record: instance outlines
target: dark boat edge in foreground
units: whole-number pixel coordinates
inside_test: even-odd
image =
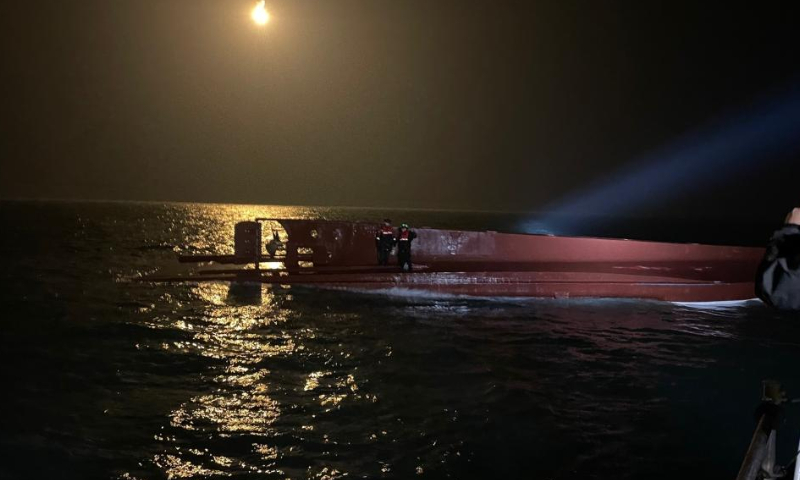
[[[397,266],[377,266],[375,240],[376,224],[324,220],[258,219],[236,224],[234,255],[205,255],[179,256],[180,262],[207,264],[211,267],[178,274],[156,274],[143,277],[143,281],[243,281],[285,285],[305,285],[346,290],[381,290],[404,289],[446,294],[487,297],[531,297],[560,298],[593,297],[636,298],[683,302],[705,302],[754,299],[754,275],[764,252],[762,248],[652,242],[631,240],[502,233],[491,231],[472,231],[419,228],[413,247],[414,271],[404,272]],[[277,233],[283,244],[275,256],[266,255],[263,247],[262,226]],[[237,268],[219,268],[227,264]]]

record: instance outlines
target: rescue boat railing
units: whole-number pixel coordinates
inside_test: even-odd
[[[759,419],[736,480],[746,480],[791,478],[786,475],[794,462],[795,470],[794,479],[800,480],[800,467],[796,462],[797,455],[784,467],[776,465],[776,437],[778,421],[783,409],[783,405],[789,401],[779,382],[772,380],[764,380],[762,384],[762,402],[757,411]],[[790,401],[797,404],[800,399]],[[796,453],[800,454],[800,444]]]

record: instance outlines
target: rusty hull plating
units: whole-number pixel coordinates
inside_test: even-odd
[[[377,265],[374,235],[378,224],[317,220],[259,219],[236,225],[236,255],[181,256],[180,261],[185,263],[208,262],[235,264],[254,264],[256,268],[203,270],[184,276],[149,276],[144,280],[163,281],[202,280],[247,281],[286,285],[311,285],[327,288],[361,290],[411,289],[446,294],[493,297],[625,297],[687,302],[728,301],[754,298],[754,273],[765,250],[760,248],[664,243],[616,239],[584,238],[420,228],[412,249],[415,268],[413,272],[401,272],[399,267],[382,267]],[[266,256],[262,250],[261,222],[279,223],[286,238],[284,255]],[[277,262],[269,269],[259,268],[259,262]]]

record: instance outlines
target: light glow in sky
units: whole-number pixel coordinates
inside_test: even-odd
[[[259,25],[264,25],[269,22],[270,16],[266,9],[265,4],[265,0],[260,0],[254,8],[251,15],[255,23]]]

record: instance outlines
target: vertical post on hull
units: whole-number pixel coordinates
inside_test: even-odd
[[[260,270],[261,240],[261,224],[256,221],[245,221],[243,222],[238,222],[235,226],[234,248],[235,252],[235,256],[243,259],[252,260],[255,264],[255,269]]]

